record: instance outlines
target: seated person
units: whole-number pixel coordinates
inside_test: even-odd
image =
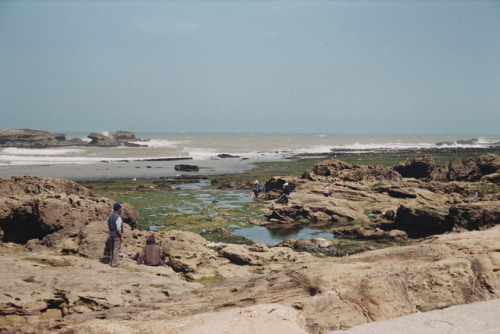
[[[291,191],[291,189],[287,181],[283,186],[283,190],[281,196],[274,202],[276,203],[280,203],[286,198],[290,195]]]
[[[151,266],[158,266],[162,265],[162,266],[166,265],[164,259],[163,261],[163,256],[161,247],[156,243],[154,234],[147,238],[145,246],[137,259],[137,264],[143,264]]]

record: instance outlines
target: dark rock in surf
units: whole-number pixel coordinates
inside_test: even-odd
[[[218,154],[217,157],[222,158],[240,158],[240,156],[237,156],[229,154]]]
[[[135,135],[131,132],[127,131],[118,131],[114,134],[113,135],[113,139],[116,141],[126,141],[135,140],[137,139]]]
[[[176,171],[193,172],[197,172],[199,171],[199,167],[197,165],[179,164],[177,165],[175,165],[174,168]]]
[[[118,146],[118,143],[111,138],[103,134],[94,133],[90,133],[87,137],[91,139],[91,143],[88,143],[89,146],[110,147],[114,147]]]

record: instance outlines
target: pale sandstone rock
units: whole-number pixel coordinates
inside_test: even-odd
[[[264,265],[273,262],[284,262],[282,261],[292,262],[297,260],[297,256],[290,248],[284,247],[279,247],[269,248],[255,245],[251,246],[231,244],[218,246],[218,254],[237,264],[260,265]]]
[[[500,259],[498,248],[500,241],[500,225],[488,230],[449,234],[431,237],[416,245],[371,251],[343,258],[309,258],[305,261],[289,262],[263,274],[226,278],[222,283],[191,291],[187,291],[158,300],[127,304],[123,307],[66,317],[61,321],[52,321],[29,324],[15,328],[18,333],[47,333],[55,330],[93,333],[93,329],[105,333],[120,329],[130,332],[139,332],[149,328],[175,328],[179,333],[213,328],[220,323],[218,319],[252,313],[256,310],[266,310],[271,315],[279,310],[295,309],[283,318],[285,323],[275,322],[280,318],[264,317],[271,329],[278,323],[301,329],[309,333],[322,333],[337,329],[345,329],[356,325],[459,305],[500,298]],[[249,323],[244,316],[245,323],[249,332],[262,330],[258,321]],[[104,304],[93,288],[86,296],[96,303]],[[108,291],[115,296],[130,295],[121,293],[124,288]],[[108,297],[107,306],[117,302]],[[119,282],[126,277],[112,277]],[[146,288],[145,283],[133,289]],[[257,320],[265,314],[256,313]],[[105,270],[106,276],[114,271]],[[74,298],[71,305],[78,304]],[[4,295],[3,298],[15,299]],[[272,313],[270,308],[277,308]],[[78,283],[74,281],[67,285]]]

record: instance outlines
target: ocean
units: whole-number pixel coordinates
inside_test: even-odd
[[[175,171],[174,166],[178,164],[198,165],[201,171],[191,174],[206,175],[222,173],[238,173],[252,168],[254,163],[264,161],[276,161],[300,155],[320,156],[338,152],[373,152],[457,147],[466,148],[476,148],[489,147],[493,144],[500,142],[500,136],[418,135],[358,135],[336,134],[178,134],[156,133],[135,133],[137,139],[136,143],[144,147],[122,147],[108,148],[79,146],[41,149],[32,149],[9,147],[0,149],[0,177],[6,179],[15,176],[31,175],[41,177],[50,177],[76,179],[93,179],[122,177],[127,178],[173,176],[187,173]],[[67,139],[75,138],[86,139],[87,133],[66,133]],[[231,155],[226,158],[220,157],[221,154]]]

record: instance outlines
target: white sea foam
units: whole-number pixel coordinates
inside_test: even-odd
[[[435,148],[448,148],[453,147],[470,148],[487,147],[500,140],[498,136],[493,137],[489,136],[477,137],[477,141],[471,141],[470,137],[463,140],[458,140],[449,136],[404,136],[330,135],[326,134],[316,135],[268,135],[257,136],[233,135],[176,135],[160,134],[147,140],[134,142],[147,147],[129,147],[107,148],[88,146],[37,149],[17,148],[6,148],[0,149],[0,166],[53,165],[82,164],[99,164],[103,162],[142,161],[153,159],[184,157],[188,156],[196,160],[206,160],[217,159],[218,154],[228,154],[248,158],[249,162],[276,159],[296,154],[317,154],[330,152],[347,151],[351,152],[413,150]],[[437,143],[443,143],[440,147]]]
[[[344,150],[358,150],[362,151],[371,150],[381,150],[385,149],[390,150],[415,149],[431,148],[436,146],[434,144],[428,143],[404,143],[400,142],[380,143],[361,143],[357,142],[353,144],[345,145],[332,146],[331,149]]]
[[[48,164],[52,165],[61,164],[88,164],[100,162],[104,160],[110,160],[96,157],[72,157],[42,156],[22,156],[0,155],[0,165],[44,165]]]
[[[302,148],[292,149],[293,153],[299,154],[303,154],[308,153],[308,154],[321,153],[329,152],[332,147],[333,146],[327,145],[318,145],[320,146],[316,146],[306,147]],[[289,150],[282,150],[285,151],[291,151]]]
[[[491,142],[486,139],[481,137],[479,137],[478,140],[477,144],[478,143],[480,145],[489,145],[490,143]]]
[[[194,159],[205,160],[210,159],[217,156],[220,153],[215,150],[216,149],[204,148],[193,148],[185,147],[183,150],[188,153],[188,155]]]
[[[180,145],[184,143],[185,142],[168,140],[156,139],[149,139],[151,140],[139,141],[132,142],[130,143],[141,145],[147,145],[148,147],[157,148],[163,148],[161,147],[168,148],[177,148],[179,144]]]
[[[84,151],[83,149],[54,148],[34,149],[22,148],[18,148],[11,147],[1,150],[0,152],[10,155],[20,155],[24,156],[28,155],[43,156],[63,155],[72,154],[78,154]]]

